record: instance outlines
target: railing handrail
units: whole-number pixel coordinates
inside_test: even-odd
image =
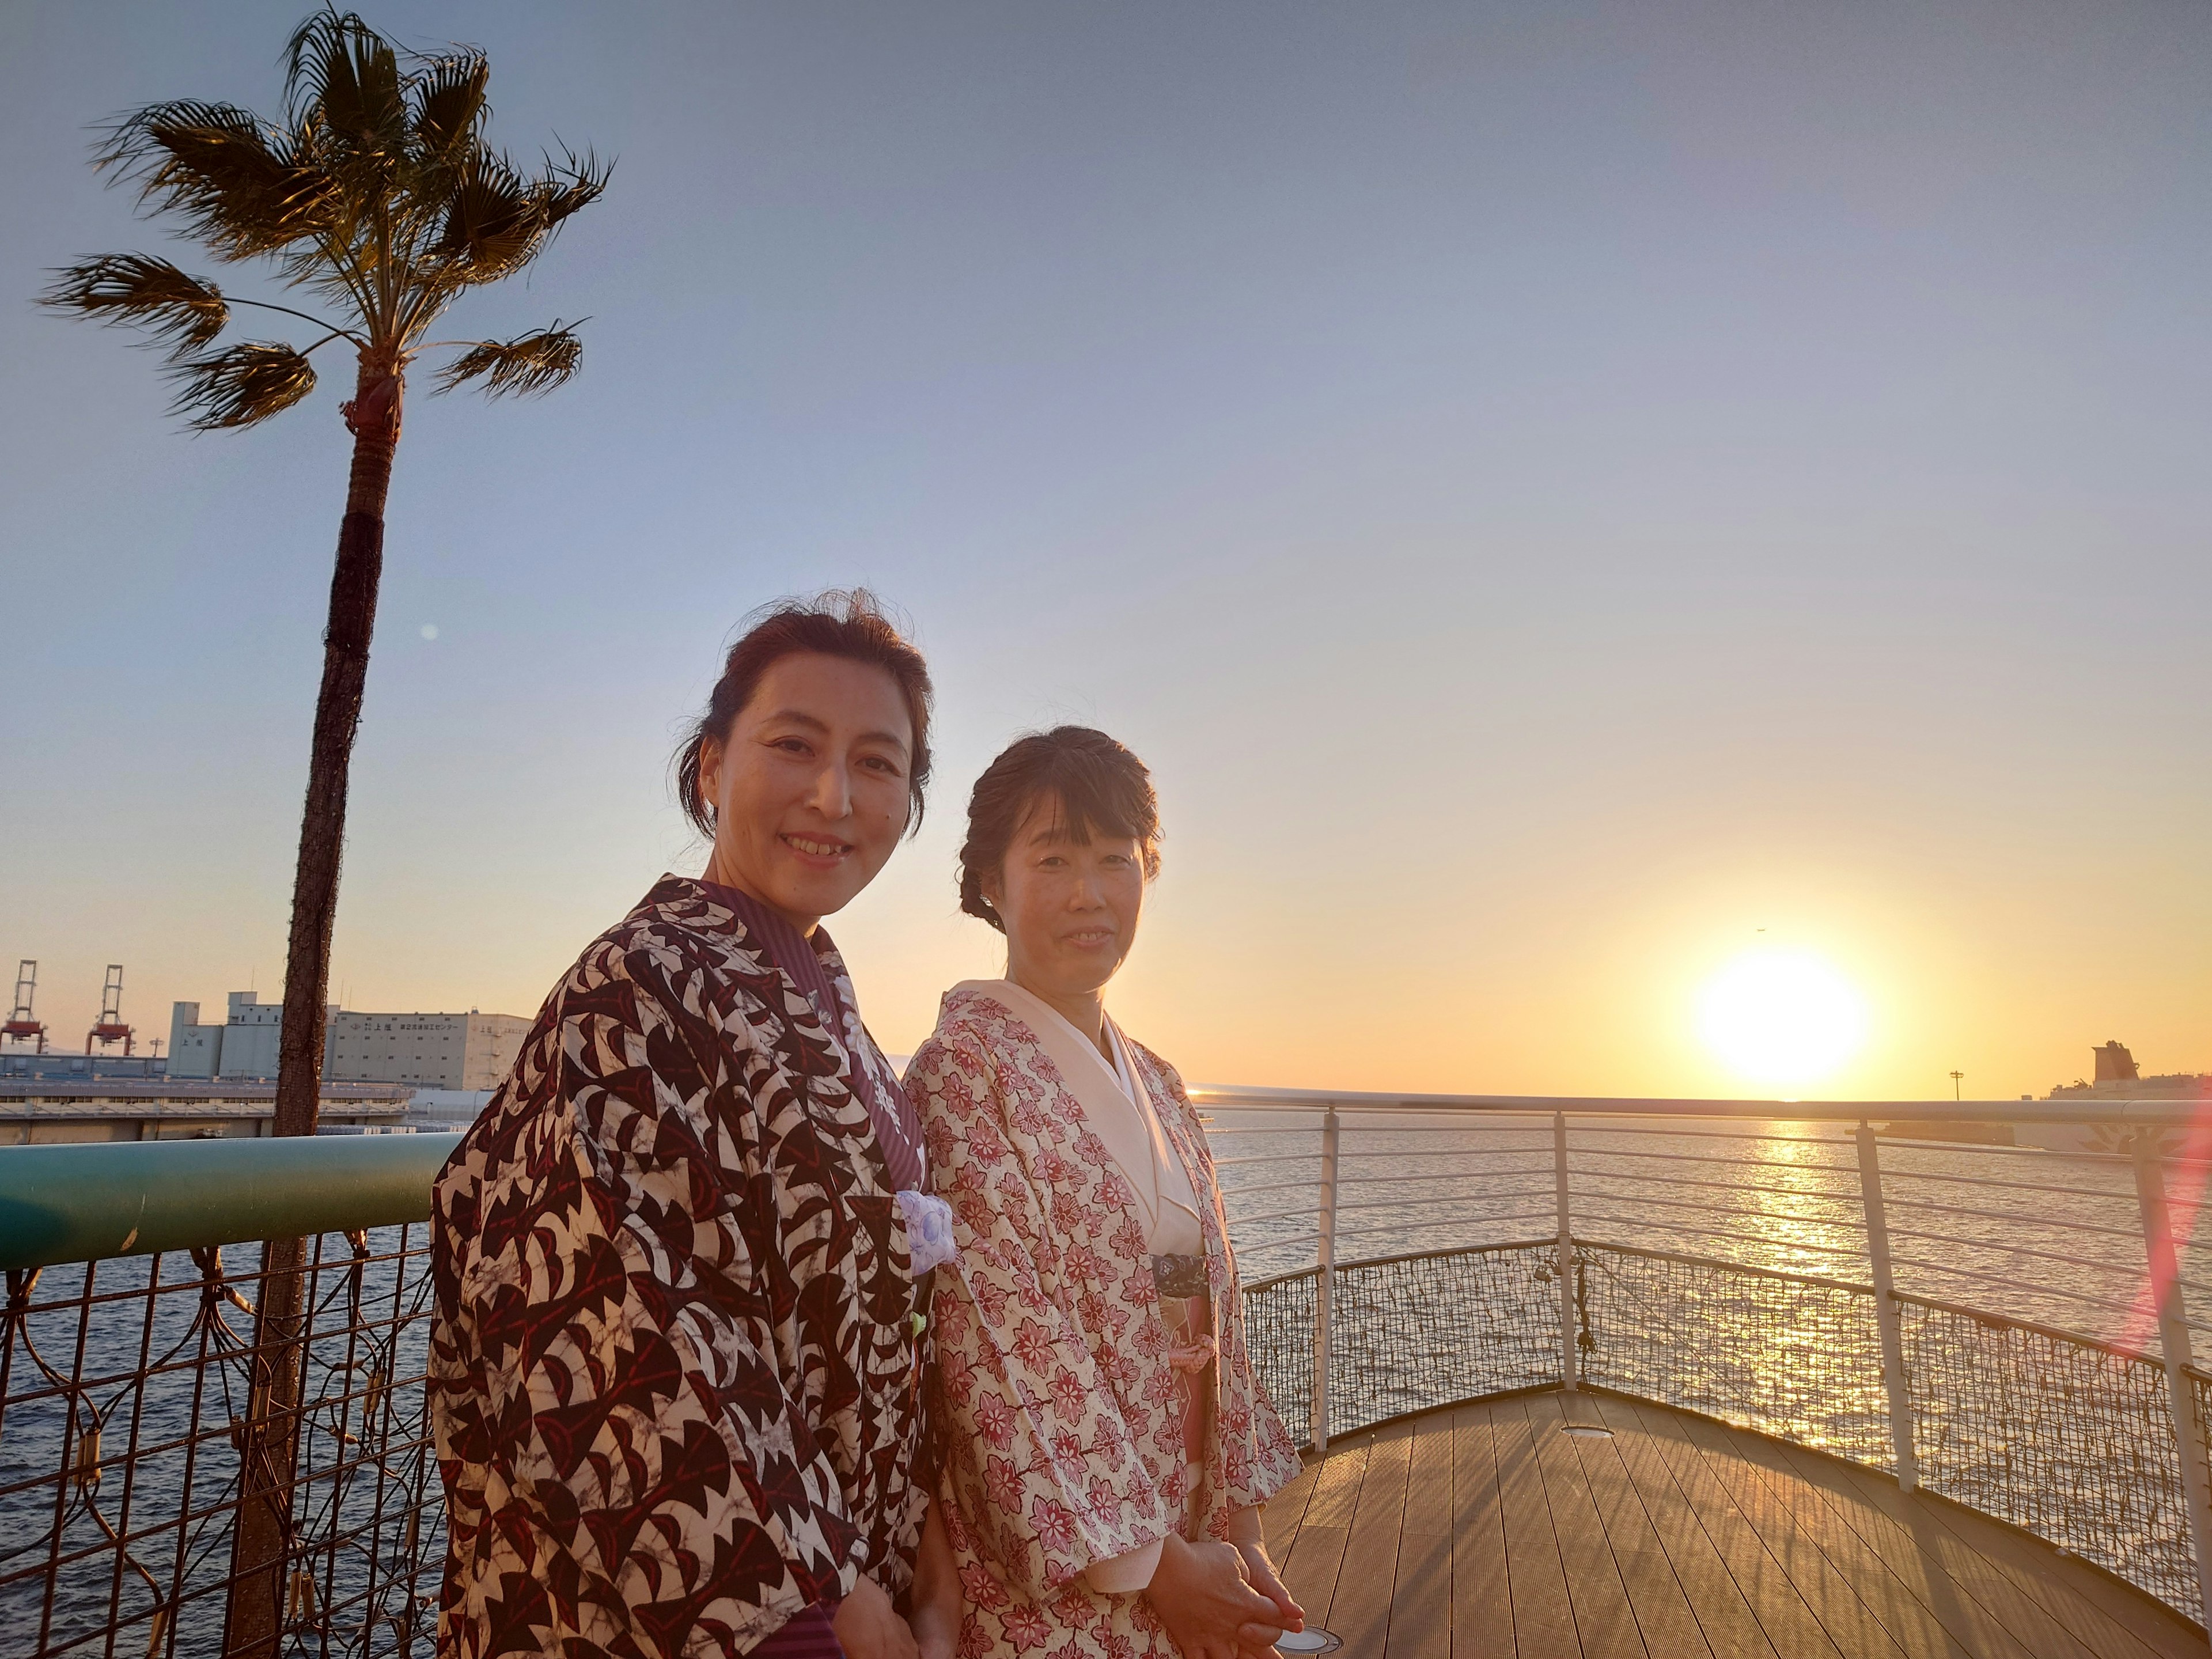
[[[2173,1129],[2191,1127],[2212,1112],[2212,1103],[2201,1098],[1988,1101],[1780,1100],[1413,1094],[1195,1085],[1188,1091],[1194,1103],[1203,1109],[1404,1115],[1528,1115],[1680,1119],[1726,1119],[1814,1122],[2007,1122]]]
[[[74,1261],[362,1229],[428,1219],[433,1181],[459,1139],[456,1133],[64,1144],[0,1149],[0,1269],[31,1268]]]

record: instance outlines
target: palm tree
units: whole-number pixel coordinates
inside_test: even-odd
[[[403,52],[354,15],[326,9],[307,18],[288,44],[285,116],[271,123],[234,105],[183,100],[148,106],[112,125],[94,161],[112,179],[134,183],[150,213],[172,215],[219,260],[264,265],[281,284],[319,301],[325,315],[230,295],[165,259],[135,252],[90,259],[60,272],[41,302],[88,318],[140,325],[167,347],[176,412],[199,431],[252,427],[298,404],[317,384],[312,356],[342,340],[355,348],[356,394],[341,410],[354,443],[350,480],[337,550],[288,951],[275,1128],[280,1136],[313,1133],[317,1113],[330,944],[337,889],[351,750],[361,706],[381,567],[384,510],[409,368],[426,348],[460,347],[436,375],[437,392],[475,381],[493,395],[543,393],[570,378],[579,364],[581,341],[561,322],[507,341],[429,341],[432,326],[464,292],[523,270],[567,219],[603,193],[609,169],[569,152],[529,177],[486,142],[488,59],[472,47],[429,56]],[[307,347],[261,339],[215,348],[236,305],[296,318],[319,331]]]
[[[562,323],[501,340],[432,341],[433,325],[464,292],[524,270],[567,220],[604,192],[609,168],[568,150],[528,173],[486,141],[488,59],[473,47],[424,55],[401,50],[354,15],[327,8],[303,21],[287,46],[285,112],[273,122],[234,105],[180,99],[142,108],[109,128],[94,164],[224,263],[258,266],[313,310],[233,296],[166,259],[137,252],[93,258],[59,272],[41,302],[85,318],[139,325],[167,349],[176,412],[199,431],[248,428],[295,405],[315,386],[314,353],[343,340],[356,356],[355,395],[341,410],[354,443],[349,482],[338,538],[296,871],[285,984],[274,1128],[280,1136],[313,1133],[319,1104],[326,988],[351,753],[362,702],[381,569],[384,511],[409,369],[425,349],[456,348],[435,375],[435,392],[473,382],[493,396],[546,392],[575,373],[581,342]],[[296,1458],[301,1240],[267,1243],[225,1650],[253,1655],[274,1650]],[[305,347],[269,339],[216,344],[239,306],[295,319],[316,331]]]

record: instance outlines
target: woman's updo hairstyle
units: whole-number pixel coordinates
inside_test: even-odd
[[[969,801],[968,834],[958,855],[961,908],[1003,933],[1005,925],[982,892],[985,878],[1000,874],[1015,835],[1040,802],[1053,801],[1062,829],[1078,843],[1088,843],[1098,831],[1138,842],[1147,880],[1158,875],[1160,830],[1157,799],[1148,770],[1131,750],[1101,731],[1066,725],[1019,738],[1001,753],[978,779]]]
[[[731,648],[705,710],[693,726],[675,760],[679,803],[694,825],[709,839],[714,835],[714,812],[701,790],[702,750],[708,741],[726,741],[735,720],[752,699],[768,671],[784,657],[811,653],[879,667],[893,679],[905,703],[914,732],[909,772],[911,811],[908,834],[919,830],[932,763],[928,738],[933,690],[923,657],[867,590],[830,590],[808,599],[787,599],[752,613],[746,630]]]

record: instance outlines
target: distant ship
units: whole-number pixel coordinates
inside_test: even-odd
[[[2143,1077],[2130,1049],[2115,1039],[2094,1048],[2094,1079],[2052,1087],[2047,1099],[2080,1103],[2092,1117],[2097,1106],[2109,1103],[2116,1113],[2129,1104],[2152,1102],[2212,1102],[2212,1073],[2172,1073]],[[2131,1152],[2133,1130],[2120,1125],[2090,1123],[2081,1125],[2021,1125],[2015,1129],[2017,1143],[2063,1152],[2118,1153]],[[2160,1154],[2170,1157],[2184,1152],[2182,1133],[2171,1130],[2159,1136]]]
[[[2127,1046],[2113,1039],[2094,1049],[2095,1079],[2054,1086],[2047,1099],[2078,1103],[2087,1122],[2076,1124],[2009,1124],[1982,1121],[1882,1124],[1879,1132],[1887,1139],[2036,1146],[2059,1152],[2112,1153],[2130,1152],[2132,1130],[2120,1123],[2101,1124],[2094,1121],[2101,1105],[2109,1103],[2116,1118],[2129,1103],[2212,1101],[2212,1073],[2172,1073],[2144,1078]],[[2162,1152],[2169,1156],[2181,1151],[2179,1133],[2169,1131],[2160,1137]]]
[[[2094,1049],[2094,1081],[2076,1080],[2071,1084],[2054,1086],[2048,1097],[2054,1100],[2081,1097],[2121,1100],[2189,1100],[2212,1099],[2212,1073],[2177,1073],[2142,1077],[2129,1048],[2114,1039]]]

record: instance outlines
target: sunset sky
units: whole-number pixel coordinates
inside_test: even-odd
[[[957,913],[951,870],[969,784],[1008,738],[1065,719],[1104,726],[1154,767],[1166,818],[1165,871],[1112,1008],[1194,1081],[1486,1092],[1765,1095],[1701,1034],[1703,991],[1747,951],[1820,962],[1862,1000],[1863,1042],[1803,1094],[1913,1098],[2041,1094],[2116,1036],[2151,1071],[2212,1069],[2212,15],[2191,4],[1703,5],[531,6],[403,3],[365,14],[408,43],[466,38],[490,52],[495,138],[529,155],[554,137],[619,157],[612,186],[519,284],[462,302],[453,331],[476,336],[588,316],[581,377],[541,404],[411,395],[395,476],[332,988],[351,1008],[532,1011],[575,952],[666,870],[703,863],[673,804],[666,762],[739,617],[779,594],[864,582],[910,615],[939,684],[940,764],[926,827],[833,928],[886,1048],[918,1042],[946,984],[999,968],[992,934]],[[278,49],[306,0],[0,10],[0,969],[40,958],[42,1016],[77,1047],[113,960],[141,1038],[167,1036],[171,1000],[277,992],[324,607],[347,464],[337,357],[307,405],[246,434],[181,435],[150,354],[30,307],[47,269],[96,252],[160,250],[246,296],[281,297],[143,225],[86,167],[90,123],[169,95],[278,106]]]

